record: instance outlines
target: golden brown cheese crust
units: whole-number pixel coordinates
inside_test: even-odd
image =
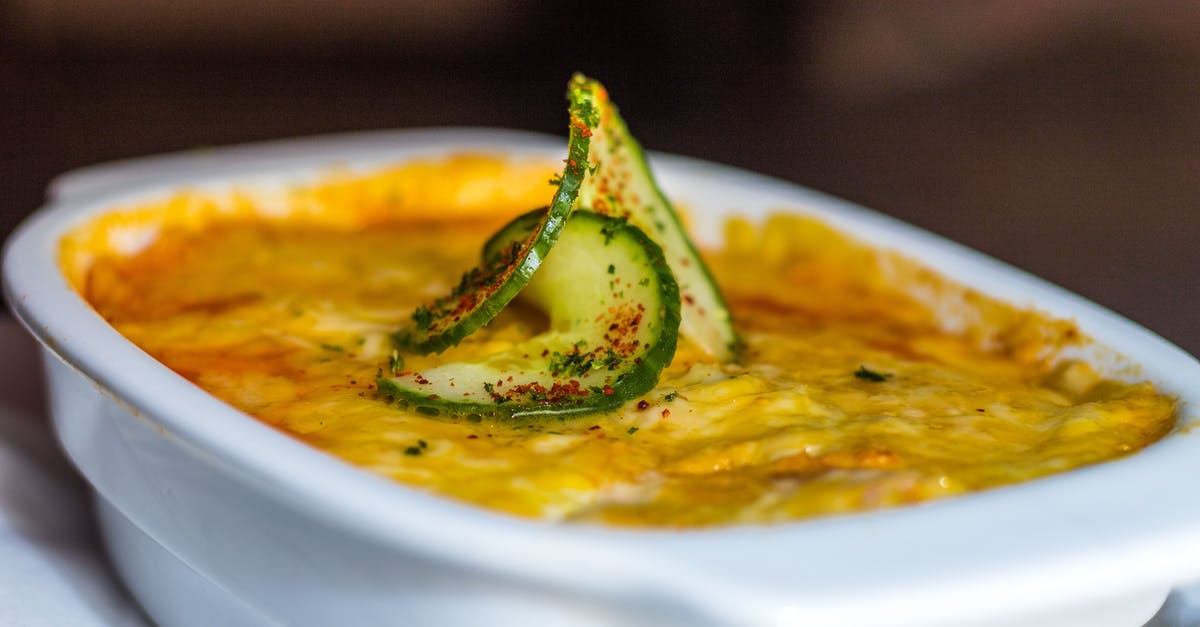
[[[1087,364],[1052,360],[1060,344],[1081,341],[1073,326],[966,293],[976,322],[951,332],[926,301],[911,294],[958,289],[913,263],[866,248],[812,220],[780,216],[761,229],[736,221],[729,225],[725,249],[708,255],[747,345],[741,365],[716,365],[685,343],[653,392],[614,414],[543,423],[453,422],[407,413],[378,399],[372,383],[391,355],[390,335],[419,303],[447,289],[477,258],[480,245],[501,218],[418,220],[416,210],[360,228],[336,228],[235,217],[194,228],[164,227],[152,244],[133,255],[97,254],[80,286],[93,306],[121,332],[169,367],[251,415],[323,450],[402,482],[455,498],[524,516],[630,524],[682,526],[778,521],[912,503],[1026,480],[1131,453],[1161,438],[1174,425],[1174,401],[1146,385],[1103,380]],[[410,369],[501,350],[546,324],[533,313],[516,308],[441,356],[407,357]],[[353,201],[330,204],[353,212]]]

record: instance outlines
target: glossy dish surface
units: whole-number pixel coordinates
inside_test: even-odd
[[[894,248],[990,296],[1074,320],[1082,332],[1099,342],[1084,355],[1108,377],[1149,380],[1179,401],[1180,426],[1160,442],[1127,458],[1016,486],[910,508],[769,527],[740,527],[687,532],[623,530],[529,522],[432,497],[366,473],[271,429],[209,396],[126,341],[80,299],[58,268],[58,243],[67,231],[115,207],[151,201],[182,185],[210,192],[235,184],[277,189],[316,177],[340,160],[356,168],[472,150],[498,151],[517,158],[553,158],[561,142],[502,131],[442,130],[327,139],[229,151],[217,158],[175,157],[83,174],[62,182],[57,200],[20,230],[5,252],[5,288],[12,307],[48,350],[56,426],[69,453],[107,503],[176,559],[271,620],[305,624],[338,614],[365,621],[416,610],[437,612],[436,595],[400,595],[402,575],[432,586],[445,574],[445,592],[468,579],[480,599],[504,589],[541,608],[556,607],[575,617],[612,614],[627,622],[786,624],[952,624],[984,614],[996,624],[1082,616],[1081,607],[1150,604],[1178,581],[1195,578],[1200,560],[1200,508],[1180,479],[1200,473],[1200,449],[1191,431],[1200,370],[1194,359],[1144,330],[1068,293],[943,240],[867,211],[793,186],[727,168],[680,158],[655,157],[664,188],[691,209],[702,241],[712,244],[726,215],[743,214],[756,221],[780,207],[797,208],[873,244]],[[298,586],[313,593],[297,601]]]

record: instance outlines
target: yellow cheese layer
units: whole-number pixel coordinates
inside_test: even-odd
[[[866,248],[810,219],[778,216],[761,229],[737,220],[728,227],[726,247],[707,255],[747,345],[741,365],[713,364],[685,342],[654,391],[615,413],[544,423],[470,422],[425,417],[385,404],[372,383],[394,350],[389,337],[419,304],[446,292],[478,258],[481,244],[507,214],[524,207],[512,202],[500,215],[482,220],[479,211],[425,213],[418,207],[332,228],[310,221],[264,220],[245,215],[217,216],[198,224],[157,220],[152,241],[133,254],[118,254],[79,233],[65,244],[64,266],[81,273],[80,288],[96,309],[122,333],[172,369],[265,423],[343,459],[421,489],[523,516],[642,525],[684,526],[779,521],[912,503],[1022,481],[1129,454],[1161,438],[1174,424],[1174,401],[1147,385],[1104,380],[1087,364],[1052,359],[1061,345],[1083,341],[1071,324],[1011,308],[952,285],[898,256]],[[441,356],[405,356],[407,369],[499,351],[544,326],[537,313],[517,307]],[[929,306],[929,295],[957,294],[968,322],[950,325]],[[354,214],[361,193],[329,200],[329,207]],[[83,259],[70,248],[92,251]]]

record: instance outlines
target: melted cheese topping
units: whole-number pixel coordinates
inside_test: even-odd
[[[64,243],[64,267],[78,273],[81,292],[114,327],[167,366],[252,416],[328,453],[415,487],[521,516],[627,524],[683,526],[778,521],[913,503],[1022,481],[1129,454],[1164,436],[1174,424],[1174,401],[1146,385],[1103,380],[1087,363],[1054,359],[1060,346],[1083,341],[1072,325],[1011,308],[951,284],[912,262],[862,246],[811,219],[778,216],[761,229],[739,220],[729,224],[726,247],[707,255],[747,345],[741,365],[713,364],[685,341],[654,391],[616,413],[543,423],[473,422],[429,418],[388,405],[378,397],[373,381],[393,353],[389,335],[405,323],[414,307],[444,292],[477,260],[481,243],[513,211],[530,207],[511,197],[508,209],[489,219],[450,213],[435,221],[420,209],[381,213],[363,223],[315,224],[303,221],[270,221],[239,214],[211,216],[199,223],[159,220],[136,254],[99,246],[95,226]],[[408,369],[500,351],[546,325],[536,312],[512,306],[487,327],[440,356],[405,356]],[[950,325],[929,299],[955,293],[966,318]],[[363,194],[348,194],[328,202],[333,209],[354,212]]]

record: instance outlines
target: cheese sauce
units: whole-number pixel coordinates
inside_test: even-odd
[[[88,300],[114,327],[168,367],[261,421],[340,458],[420,489],[522,516],[635,525],[689,526],[786,520],[909,504],[1027,480],[1135,452],[1165,435],[1175,423],[1175,402],[1146,383],[1128,384],[1103,379],[1085,363],[1052,359],[1062,345],[1084,341],[1071,324],[1011,308],[952,285],[899,256],[867,248],[809,218],[779,216],[761,228],[736,220],[727,227],[725,248],[706,255],[746,343],[741,364],[718,365],[684,340],[655,390],[615,413],[530,423],[432,418],[389,405],[377,395],[374,378],[391,367],[391,337],[417,305],[447,291],[478,259],[481,243],[516,210],[532,207],[514,199],[504,215],[430,218],[420,207],[339,228],[237,215],[184,226],[164,222],[135,254],[90,253],[77,284]],[[511,306],[489,326],[440,356],[402,356],[410,370],[502,350],[544,327],[546,321],[533,310]],[[952,329],[920,293],[960,290],[975,320]],[[77,240],[65,246],[64,267],[81,263],[69,251],[89,248]],[[330,205],[353,211],[342,196]]]

